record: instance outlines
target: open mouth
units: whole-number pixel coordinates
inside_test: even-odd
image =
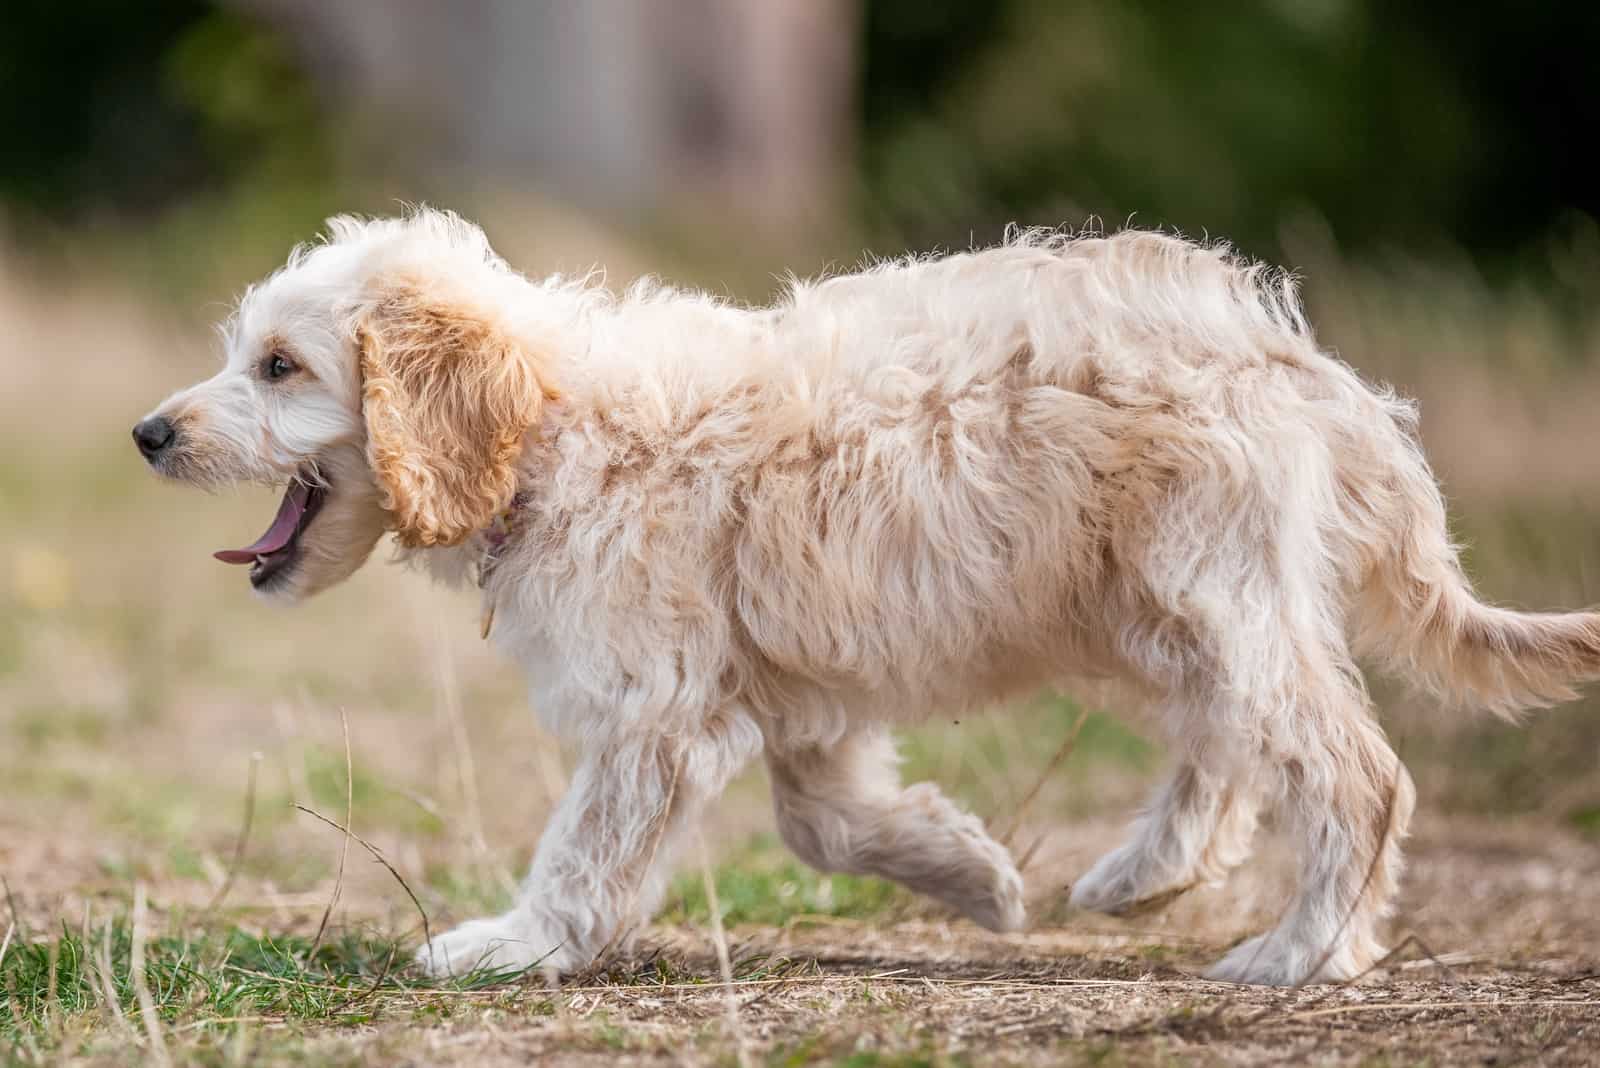
[[[252,544],[244,548],[217,551],[214,555],[216,559],[229,564],[252,564],[249,576],[252,586],[258,589],[270,587],[276,579],[286,575],[300,555],[299,540],[319,512],[327,496],[327,486],[312,472],[302,469],[289,484],[274,520],[265,533]]]

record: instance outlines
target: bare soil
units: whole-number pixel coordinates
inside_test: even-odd
[[[775,1048],[835,1059],[865,1052],[938,1054],[977,1065],[1082,1063],[1357,1064],[1600,1064],[1600,850],[1591,843],[1520,828],[1436,828],[1411,846],[1412,870],[1397,921],[1395,960],[1354,984],[1283,990],[1240,987],[1195,977],[1227,945],[1210,934],[1239,887],[1204,890],[1168,910],[1155,927],[1074,916],[1021,936],[995,937],[962,924],[934,922],[793,924],[788,930],[736,930],[735,955],[777,953],[808,965],[799,977],[735,990],[740,1026],[753,1047],[769,1056]],[[572,990],[569,1011],[578,1016],[604,1011],[614,1027],[668,1037],[725,1025],[722,992],[651,991],[647,986]],[[506,1054],[561,1055],[572,1023],[559,1018],[519,1029]],[[713,974],[703,932],[656,931],[657,949]],[[682,1050],[669,1038],[658,1048],[637,1050],[638,1063],[676,1062]],[[1049,868],[1029,876],[1049,884]]]

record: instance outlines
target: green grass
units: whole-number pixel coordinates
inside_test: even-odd
[[[482,970],[450,980],[431,980],[408,968],[414,944],[359,930],[330,931],[319,945],[304,934],[281,935],[245,928],[203,915],[187,921],[177,917],[144,944],[144,975],[155,1018],[168,1043],[182,1042],[185,1061],[222,1062],[224,1052],[247,1036],[253,1049],[265,1038],[291,1064],[303,1060],[309,1043],[383,1024],[430,1026],[496,1011],[521,1021],[556,1014],[555,994],[520,970]],[[0,1065],[99,1055],[146,1040],[133,966],[133,930],[125,914],[78,929],[65,925],[57,932],[14,933],[0,960]],[[698,986],[717,982],[716,970],[692,971],[672,956],[656,954],[642,960],[620,959],[582,979],[589,986],[637,988]],[[733,961],[734,980],[748,982],[815,974],[813,963],[757,953]],[[598,1018],[589,1022],[586,1041],[622,1048],[632,1037]]]
[[[450,1001],[427,997],[505,986],[504,997],[528,1013],[549,1012],[546,996],[535,987],[507,985],[516,972],[479,972],[441,984],[422,981],[402,970],[410,958],[407,948],[391,939],[350,932],[331,934],[318,946],[302,935],[274,936],[232,926],[153,936],[145,947],[145,977],[155,1016],[164,1032],[224,1040],[245,1024],[315,1024],[319,1030],[365,1025],[383,1018],[435,1017],[455,1011]],[[8,1006],[0,1016],[0,1043],[20,1050],[72,1052],[95,1035],[144,1034],[132,965],[133,932],[126,920],[118,918],[84,932],[64,928],[52,937],[14,940],[0,964],[0,984]]]
[[[819,917],[860,919],[892,916],[910,906],[911,897],[893,884],[878,878],[819,873],[794,859],[770,833],[755,836],[746,847],[714,870],[713,877],[724,924],[782,925],[800,917]],[[700,872],[682,874],[675,882],[666,911],[658,918],[664,923],[708,923],[710,911]]]
[[[1570,811],[1567,815],[1567,823],[1576,830],[1585,835],[1592,837],[1600,838],[1600,803],[1581,806]]]

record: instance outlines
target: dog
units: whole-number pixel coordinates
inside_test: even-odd
[[[931,783],[901,786],[890,731],[939,712],[993,705],[1049,687],[1110,679],[1166,736],[1175,767],[1120,845],[1071,888],[1074,906],[1125,915],[1159,905],[1245,861],[1258,815],[1273,809],[1298,844],[1298,887],[1276,927],[1231,949],[1208,975],[1267,985],[1348,979],[1383,956],[1377,930],[1394,894],[1414,788],[1375,719],[1356,658],[1396,671],[1441,697],[1505,715],[1566,699],[1600,672],[1600,613],[1524,614],[1476,600],[1448,535],[1444,502],[1417,442],[1415,408],[1318,348],[1289,277],[1211,247],[1148,231],[1099,236],[1016,230],[998,247],[939,258],[909,258],[814,282],[793,281],[770,307],[749,308],[649,280],[615,295],[593,277],[526,279],[494,254],[481,229],[448,212],[424,209],[393,219],[340,218],[244,296],[224,330],[227,363],[217,375],[172,396],[133,429],[138,449],[160,475],[202,486],[250,480],[288,487],[271,527],[249,547],[217,553],[265,596],[292,602],[347,578],[389,531],[401,554],[444,582],[481,584],[488,636],[526,670],[538,714],[583,751],[511,911],[440,934],[417,954],[427,971],[585,967],[656,910],[671,853],[702,810],[754,756],[766,759],[782,840],[817,869],[885,876],[999,932],[1024,925],[1023,883],[1009,853]]]

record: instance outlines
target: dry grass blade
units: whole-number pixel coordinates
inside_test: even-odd
[[[352,838],[365,849],[381,864],[385,867],[408,896],[417,910],[422,925],[424,944],[431,943],[431,932],[427,915],[419,900],[408,884],[398,871],[377,848],[360,836],[349,830],[347,825],[342,825],[306,806],[297,803],[293,806],[298,810],[340,831],[348,837]]]
[[[702,836],[696,833],[701,871],[710,919],[712,932],[723,988],[723,1002],[729,1036],[735,1045],[740,1068],[751,1068],[752,1063],[749,1045],[742,1026],[738,1002],[734,987],[730,956],[714,879]]]
[[[26,1033],[26,1024],[22,1017],[13,977],[7,974],[5,988],[6,996],[6,1001],[14,1026],[19,1033]]]
[[[126,1033],[132,1041],[135,1037],[133,1031],[124,1014],[114,986],[111,946],[113,924],[108,920],[103,929],[103,938],[97,954],[95,963],[103,1004],[109,1020],[120,1030]]]
[[[1453,985],[1460,985],[1461,980],[1447,961],[1433,951],[1415,932],[1407,931],[1390,951],[1356,976],[1345,982],[1352,983],[1397,961],[1408,948],[1415,947],[1432,966],[1442,972],[1449,983]]]
[[[1075,747],[1081,731],[1089,715],[1088,710],[1081,710],[1064,741],[1041,772],[1033,785],[1018,803],[1007,829],[997,838],[1000,844],[1009,849],[1011,840],[1021,827],[1027,812],[1038,796],[1047,780],[1054,774],[1070,755]]]
[[[354,1006],[370,999],[376,994],[390,974],[397,952],[397,947],[392,945],[378,974],[367,989],[342,1002],[330,1009],[328,1015],[333,1016],[347,1011]]]
[[[4,961],[12,940],[15,930],[15,922],[9,924],[3,940],[0,940],[0,967],[3,967]]]
[[[1034,840],[1022,853],[1017,861],[1017,869],[1020,874],[1025,873],[1048,837],[1048,833],[1044,832],[1037,836]]]
[[[1500,1010],[1521,1007],[1555,1008],[1568,1007],[1592,1009],[1595,1002],[1581,999],[1541,999],[1509,1000],[1496,998],[1479,1000],[1394,1002],[1368,1002],[1289,1012],[1284,1018],[1298,1020],[1337,1015],[1391,1011],[1428,1011],[1469,1008],[1492,1008]]]
[[[1395,834],[1394,820],[1400,777],[1405,771],[1397,767],[1395,776],[1391,781],[1386,801],[1384,833],[1380,839],[1360,888],[1335,933],[1322,953],[1292,989],[1300,989],[1309,984],[1333,956],[1348,925],[1370,887],[1383,860],[1384,853]],[[1353,984],[1392,959],[1406,943],[1403,942],[1383,958],[1357,974],[1328,987],[1327,992],[1313,1003],[1320,1003],[1337,991]],[[1240,1022],[1245,1026],[1251,1026],[1271,1016],[1279,1010],[1275,1007],[1264,1007]],[[1252,967],[1264,944],[1260,942],[1247,967]],[[1231,1000],[1218,1007],[1218,1014],[1231,1006]]]
[[[10,914],[12,924],[16,927],[19,935],[26,940],[27,933],[8,881],[4,875],[0,875],[0,887],[4,892]]]
[[[252,830],[255,807],[258,769],[263,759],[263,753],[255,752],[251,755],[247,778],[243,821],[224,880],[204,910],[209,913],[217,909],[230,891],[242,863]]]
[[[349,829],[353,822],[353,769],[347,712],[342,705],[340,711],[346,770],[346,810],[343,828],[345,836],[342,842],[333,890],[320,922],[311,946],[307,953],[307,960],[312,959],[320,947],[333,911],[341,895],[349,844],[352,833]]]
[[[1400,784],[1400,777],[1405,772],[1397,765],[1395,774],[1390,784],[1386,799],[1384,832],[1380,838],[1360,888],[1335,933],[1322,953],[1295,986],[1301,987],[1312,981],[1336,952],[1346,930],[1367,893],[1376,874],[1383,862],[1384,854],[1395,834],[1396,801]],[[1344,982],[1353,982],[1356,976]]]
[[[141,1019],[148,1043],[148,1054],[152,1062],[158,1065],[167,1065],[171,1063],[145,972],[147,901],[146,889],[143,882],[137,882],[135,888],[131,923],[130,978],[139,1005]]]
[[[59,1021],[62,1017],[62,1008],[59,998],[59,971],[61,939],[52,939],[49,943],[47,981],[44,1019],[48,1022]]]

